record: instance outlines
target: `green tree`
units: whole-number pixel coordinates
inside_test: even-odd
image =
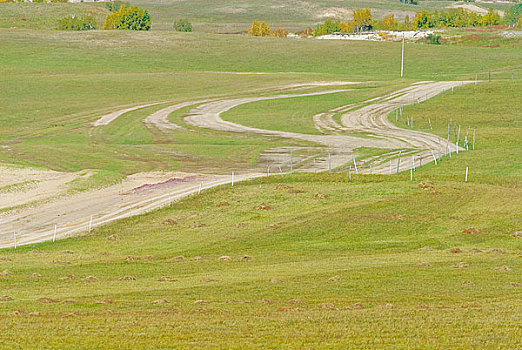
[[[314,36],[318,36],[330,34],[338,32],[342,31],[341,30],[341,21],[332,19],[328,18],[330,19],[326,19],[324,24],[320,25],[317,26],[314,31]]]
[[[434,25],[431,14],[427,11],[426,10],[422,10],[421,12],[416,13],[416,14],[413,21],[413,28],[416,29],[425,29],[429,28],[434,27]]]
[[[516,4],[509,9],[505,11],[503,19],[504,24],[507,26],[516,26],[517,22],[519,18],[522,13],[522,3],[518,4]]]
[[[178,19],[180,20],[175,20],[173,26],[176,31],[181,32],[192,32],[192,24],[187,20],[189,19]]]
[[[123,5],[119,10],[108,14],[102,29],[107,30],[150,30],[151,26],[151,19],[148,11],[134,6],[127,8]]]
[[[484,15],[482,19],[482,24],[483,26],[496,25],[500,24],[500,17],[498,13],[492,9],[489,9],[487,14]]]

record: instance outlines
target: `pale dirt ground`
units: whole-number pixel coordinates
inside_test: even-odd
[[[354,173],[378,173],[385,174],[403,171],[433,160],[442,154],[455,151],[455,146],[432,134],[398,128],[387,120],[388,113],[402,106],[423,101],[451,88],[470,82],[419,82],[393,93],[357,104],[352,104],[336,108],[313,117],[317,127],[324,135],[313,135],[254,128],[222,120],[220,114],[242,104],[271,99],[287,98],[350,91],[346,89],[256,97],[234,98],[206,101],[192,101],[167,107],[145,118],[144,123],[151,128],[157,128],[165,132],[179,127],[166,119],[172,111],[191,105],[202,104],[189,111],[185,117],[185,122],[200,128],[302,140],[315,143],[318,147],[284,147],[271,149],[262,154],[260,159],[270,166],[271,174],[290,172],[290,158],[295,171],[322,171],[352,164]],[[106,188],[67,195],[70,182],[82,176],[90,176],[91,172],[63,173],[45,170],[5,166],[0,168],[0,205],[4,211],[0,215],[0,247],[14,246],[13,232],[17,232],[17,244],[26,244],[52,239],[55,224],[58,238],[88,230],[91,215],[94,226],[152,210],[184,196],[198,193],[200,185],[204,189],[232,182],[231,175],[210,175],[160,172],[133,174],[120,183]],[[390,149],[384,156],[368,158],[356,164],[353,160],[355,147],[372,147]],[[119,111],[100,118],[97,126],[106,125],[121,115]],[[235,174],[235,181],[267,175],[258,173]],[[315,82],[301,86],[340,86],[351,84],[347,82],[336,82],[329,84]],[[361,137],[342,135],[346,131],[371,133],[372,137]],[[399,149],[414,149],[409,152],[402,151],[402,162],[398,161]],[[341,123],[336,122],[332,116],[341,112]],[[294,84],[285,88],[302,87]],[[126,110],[134,110],[139,108],[133,107]],[[17,187],[11,185],[25,184]]]

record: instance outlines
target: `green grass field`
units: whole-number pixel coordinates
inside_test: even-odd
[[[402,118],[413,115],[421,131],[430,117],[435,132],[443,136],[448,116],[462,125],[472,124],[477,130],[476,149],[417,169],[413,183],[407,175],[383,176],[355,176],[350,183],[346,174],[276,176],[203,192],[201,196],[188,198],[169,208],[95,229],[93,235],[1,251],[0,270],[10,272],[0,277],[2,293],[9,297],[0,302],[1,327],[6,348],[36,346],[47,348],[134,348],[139,347],[256,348],[409,348],[514,349],[522,346],[520,325],[522,286],[520,277],[522,241],[513,234],[522,227],[521,208],[520,125],[520,82],[503,81],[468,86],[406,109]],[[464,183],[464,167],[471,167],[470,182]],[[174,282],[158,281],[163,276],[172,277]],[[217,261],[222,256],[231,256],[231,261]],[[126,275],[137,280],[119,280]],[[94,275],[94,281],[81,280]],[[239,261],[246,254],[251,260]]]
[[[400,79],[400,43],[288,40],[205,33],[172,33],[169,25],[174,18],[188,17],[199,31],[231,32],[244,30],[254,17],[295,29],[321,21],[318,15],[333,8],[366,6],[366,1],[235,1],[140,1],[131,3],[149,8],[154,19],[152,32],[61,32],[53,30],[55,21],[72,10],[82,13],[105,11],[103,4],[0,4],[0,146],[0,164],[17,164],[66,171],[94,172],[93,176],[73,181],[70,193],[110,185],[133,173],[160,170],[217,173],[265,168],[258,160],[263,151],[274,147],[308,145],[298,141],[197,129],[183,123],[188,107],[170,114],[170,120],[192,130],[163,132],[145,127],[144,117],[170,104],[212,98],[270,95],[306,91],[279,88],[291,84],[321,81],[356,81],[352,91],[322,96],[254,102],[223,113],[223,119],[261,128],[317,134],[311,119],[314,114],[389,93],[418,81],[465,79],[484,81],[457,88],[422,103],[406,107],[397,125],[408,128],[406,120],[413,117],[415,129],[447,137],[447,125],[451,118],[450,140],[455,141],[455,126],[461,125],[461,142],[467,130],[476,131],[476,149],[446,156],[438,163],[417,168],[412,182],[408,173],[390,176],[354,175],[350,182],[346,173],[273,176],[208,190],[166,208],[99,227],[88,235],[0,251],[0,348],[93,349],[179,348],[514,349],[522,348],[522,216],[522,144],[522,78],[522,39],[500,40],[501,29],[487,30],[479,41],[469,30],[451,31],[455,38],[441,45],[406,43],[405,77]],[[391,9],[399,15],[422,8],[440,9],[454,2],[423,0],[418,7],[390,0],[371,0],[377,15]],[[106,127],[91,126],[102,115],[131,106],[161,101],[165,103],[128,112]],[[362,148],[355,151],[358,159],[382,154],[382,149]],[[32,186],[26,182],[0,187],[0,195]],[[469,182],[464,182],[466,166],[470,171]]]
[[[164,32],[137,33],[121,32],[41,32],[18,30],[2,30],[0,63],[3,74],[0,79],[3,89],[0,117],[0,143],[12,147],[12,151],[0,150],[0,159],[6,162],[45,167],[57,170],[75,171],[85,169],[99,169],[125,175],[141,170],[190,170],[213,167],[212,159],[219,158],[223,169],[251,167],[261,150],[289,143],[281,140],[270,140],[227,134],[226,146],[216,145],[225,134],[211,135],[181,135],[166,143],[162,135],[151,134],[142,121],[147,112],[152,112],[160,106],[129,113],[104,130],[91,130],[90,124],[103,114],[129,106],[157,101],[190,101],[209,97],[236,96],[239,90],[245,95],[256,95],[256,91],[309,81],[365,81],[376,89],[360,89],[346,95],[310,98],[313,102],[323,101],[311,110],[308,104],[293,107],[301,126],[274,124],[293,102],[289,100],[270,101],[270,116],[264,120],[265,126],[313,132],[310,119],[311,111],[333,108],[381,92],[392,91],[416,80],[473,79],[476,72],[483,79],[493,70],[493,79],[509,78],[513,69],[520,66],[521,46],[492,48],[461,45],[434,46],[408,43],[406,57],[406,80],[398,80],[400,43],[350,42],[265,39],[207,34],[179,34]],[[239,75],[227,72],[263,72],[269,74]],[[240,113],[259,104],[253,104],[229,112]],[[515,80],[520,78],[521,70],[514,69]],[[244,149],[245,142],[252,145],[249,149]],[[425,61],[431,62],[428,70]],[[136,154],[130,158],[124,154]]]

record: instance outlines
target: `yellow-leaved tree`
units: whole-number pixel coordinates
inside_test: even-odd
[[[354,28],[358,31],[367,30],[371,30],[372,26],[372,22],[371,9],[369,8],[365,8],[361,9],[355,10],[353,12],[353,22]]]
[[[249,36],[268,36],[271,34],[271,30],[269,25],[266,22],[262,21],[255,20],[252,25],[248,31]]]
[[[385,30],[393,31],[394,30],[398,29],[398,21],[394,18],[394,14],[389,14],[382,20],[382,24]]]

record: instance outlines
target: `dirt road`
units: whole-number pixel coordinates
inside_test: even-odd
[[[297,148],[281,148],[267,151],[273,168],[285,168],[282,172],[288,171],[289,159],[294,159],[297,171],[322,171],[353,163],[353,172],[386,174],[403,171],[427,162],[436,161],[442,153],[454,152],[456,146],[435,135],[397,127],[387,120],[388,113],[402,106],[423,101],[451,88],[470,82],[420,82],[390,94],[361,103],[342,106],[313,117],[316,127],[324,134],[315,135],[254,128],[223,120],[221,114],[239,105],[258,101],[336,93],[350,91],[345,89],[255,97],[201,100],[180,103],[161,109],[143,120],[147,126],[165,132],[184,129],[169,121],[167,116],[172,112],[189,106],[201,104],[190,111],[185,118],[185,122],[195,127],[223,131],[295,139],[314,143],[331,154],[326,158],[324,151],[322,157],[312,155],[292,158],[291,151]],[[0,213],[0,248],[14,246],[15,232],[17,244],[27,244],[53,239],[55,224],[57,239],[78,232],[86,232],[91,223],[96,226],[122,218],[146,212],[165,205],[174,200],[197,192],[202,189],[229,183],[233,180],[230,175],[217,176],[213,175],[166,173],[133,174],[121,183],[104,189],[66,195],[66,184],[80,176],[88,176],[89,172],[82,174],[70,174],[44,171],[40,174],[27,173],[26,178],[5,170],[0,172],[0,190],[0,209],[21,205],[19,209]],[[354,148],[367,147],[390,149],[387,153],[378,157],[371,157],[357,163],[353,162]],[[157,104],[152,103],[118,111],[101,117],[94,125],[100,127],[107,125],[126,112]],[[236,175],[235,182],[267,175],[258,173]],[[361,133],[361,137],[342,135],[346,132]],[[341,113],[340,124],[332,117]],[[43,199],[38,204],[32,203],[34,199]]]

